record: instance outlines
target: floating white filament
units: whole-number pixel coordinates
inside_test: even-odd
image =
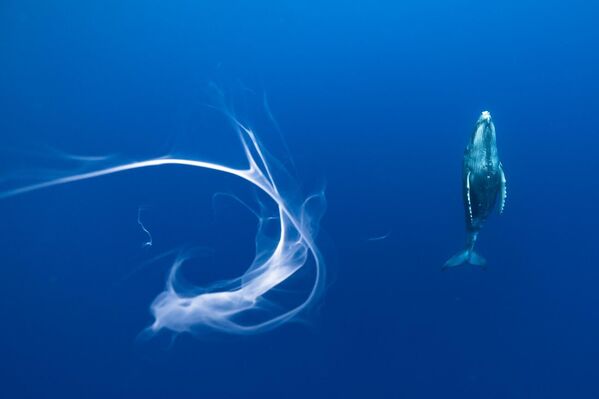
[[[176,283],[178,270],[186,259],[178,259],[172,266],[163,292],[159,294],[151,305],[154,321],[148,329],[152,333],[165,329],[177,332],[192,332],[207,328],[229,333],[257,333],[273,328],[295,317],[318,297],[323,287],[323,262],[314,241],[315,228],[318,223],[318,216],[310,214],[308,210],[310,201],[323,201],[322,193],[312,196],[299,203],[290,202],[279,190],[266,157],[252,131],[234,120],[249,166],[245,169],[238,169],[219,164],[190,159],[172,158],[160,158],[123,164],[59,178],[2,192],[0,198],[6,198],[45,188],[99,177],[136,169],[156,167],[167,165],[181,165],[217,171],[236,176],[248,182],[265,193],[276,204],[276,218],[279,228],[278,242],[273,246],[262,247],[258,236],[255,259],[244,274],[237,278],[216,284],[210,287],[203,287],[200,293],[197,287],[182,289]],[[260,307],[265,301],[264,296],[308,263],[314,266],[314,279],[302,303],[275,313]],[[267,317],[256,320],[243,316],[255,310],[263,310],[270,312]],[[149,237],[148,243],[152,243],[150,234],[138,218],[140,224]]]
[[[137,222],[140,227],[147,237],[148,238],[146,242],[144,242],[142,246],[145,247],[149,247],[153,245],[153,240],[152,236],[150,232],[145,226],[141,219],[142,210],[141,206],[138,210]]]

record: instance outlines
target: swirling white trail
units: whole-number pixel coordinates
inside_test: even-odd
[[[156,332],[165,329],[177,332],[191,332],[207,328],[223,332],[244,334],[261,332],[278,326],[296,316],[316,299],[323,289],[323,261],[314,240],[315,221],[307,211],[308,202],[322,199],[322,194],[312,196],[293,207],[280,192],[271,172],[268,162],[253,132],[237,121],[234,121],[249,165],[247,169],[236,169],[219,164],[196,160],[173,158],[161,158],[129,163],[59,178],[6,191],[0,193],[0,199],[19,195],[49,187],[100,177],[130,170],[168,165],[182,165],[213,170],[240,177],[266,193],[278,207],[278,221],[280,234],[277,244],[268,248],[260,248],[258,239],[254,261],[242,276],[207,288],[198,294],[198,290],[182,290],[176,286],[177,272],[185,259],[176,260],[171,268],[164,291],[158,295],[150,307],[155,320],[147,331]],[[241,322],[239,317],[253,310],[259,310],[264,296],[309,262],[311,257],[314,268],[314,281],[305,300],[298,305],[276,314],[269,314],[268,318],[253,322]]]

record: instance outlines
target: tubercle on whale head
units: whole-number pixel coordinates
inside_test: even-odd
[[[483,111],[481,114],[481,115],[478,120],[478,124],[483,123],[491,123],[492,121],[491,115],[489,111]]]
[[[489,111],[483,111],[477,121],[476,125],[477,129],[489,130],[489,129],[493,130],[494,128],[493,120]]]

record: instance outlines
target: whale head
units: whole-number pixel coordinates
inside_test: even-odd
[[[491,115],[489,111],[483,111],[480,116],[478,120],[478,123],[484,122],[489,123],[491,122]]]
[[[472,138],[472,143],[476,145],[494,145],[495,141],[495,129],[490,112],[488,111],[483,111],[478,119],[476,123],[475,129]]]

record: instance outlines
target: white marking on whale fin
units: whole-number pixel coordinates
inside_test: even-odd
[[[469,170],[466,176],[466,198],[468,207],[469,217],[470,222],[474,221],[473,220],[473,216],[471,200],[470,189],[470,179],[469,181],[470,176],[470,172]]]
[[[505,207],[507,196],[507,183],[503,168],[501,163],[499,166],[500,175],[501,179],[501,185],[500,187],[501,191],[500,196],[501,194],[501,199],[499,209],[499,214],[503,213]]]

